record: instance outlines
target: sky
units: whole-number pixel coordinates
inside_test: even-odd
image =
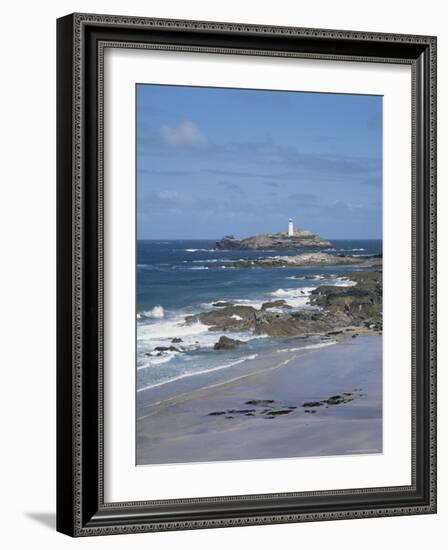
[[[382,97],[376,96],[173,86],[138,84],[136,92],[137,233],[138,239],[218,239],[229,233],[241,238],[261,233],[286,231],[288,218],[292,218],[296,227],[305,228],[327,238],[382,238]]]

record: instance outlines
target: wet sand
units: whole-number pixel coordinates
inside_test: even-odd
[[[382,453],[382,338],[376,334],[347,339],[329,347],[282,355],[274,367],[270,366],[246,373],[241,372],[239,378],[186,392],[179,385],[178,394],[142,409],[137,422],[137,465],[154,464],[297,457]],[[344,402],[329,399],[339,395]]]

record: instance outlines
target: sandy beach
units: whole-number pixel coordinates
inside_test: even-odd
[[[155,464],[338,455],[382,452],[382,340],[380,335],[362,335],[355,338],[349,336],[336,344],[323,348],[273,355],[262,362],[252,362],[250,369],[236,369],[225,379],[204,378],[202,387],[193,387],[186,381],[166,385],[170,388],[161,393],[148,392],[139,399],[140,409],[137,413],[137,465]]]

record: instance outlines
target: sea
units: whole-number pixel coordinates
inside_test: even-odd
[[[314,307],[309,304],[309,297],[312,290],[321,285],[330,284],[345,286],[353,284],[344,274],[355,271],[357,267],[349,266],[302,267],[298,268],[235,268],[223,266],[244,259],[251,259],[279,255],[298,255],[299,251],[258,250],[252,251],[215,249],[215,240],[138,240],[136,278],[137,284],[136,318],[137,352],[137,396],[141,401],[150,390],[161,389],[169,396],[169,386],[184,380],[186,387],[198,387],[214,373],[219,380],[231,379],[234,372],[241,372],[242,367],[255,368],[261,357],[290,351],[323,347],[335,343],[329,338],[316,337],[289,339],[275,339],[264,336],[255,336],[250,332],[230,333],[226,335],[246,342],[234,350],[214,350],[214,345],[224,333],[209,331],[209,327],[201,323],[186,324],[186,316],[215,309],[214,302],[223,301],[238,305],[247,305],[259,309],[264,302],[283,299],[295,310]],[[368,256],[382,254],[382,240],[331,240],[332,247],[318,250],[332,254],[343,254],[351,256]],[[157,347],[167,348],[172,347],[177,349],[156,351]],[[319,251],[307,248],[302,253]]]

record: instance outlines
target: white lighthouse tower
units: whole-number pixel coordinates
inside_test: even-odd
[[[293,221],[290,217],[288,224],[288,236],[290,237],[294,236],[294,230]]]

